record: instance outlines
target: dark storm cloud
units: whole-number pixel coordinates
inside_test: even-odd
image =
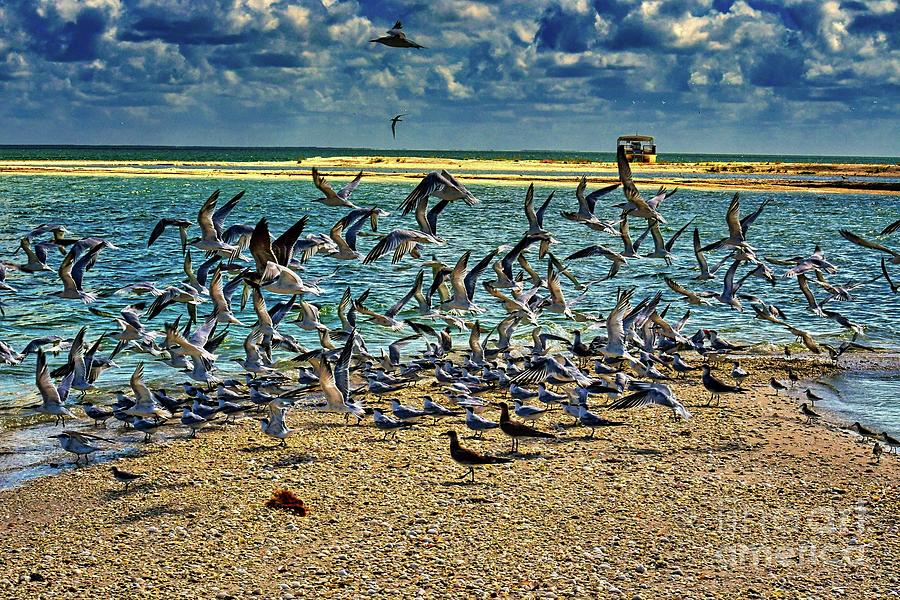
[[[416,146],[607,147],[596,140],[615,137],[619,129],[653,129],[658,136],[690,141],[693,130],[713,122],[726,139],[753,140],[763,150],[772,130],[821,131],[817,146],[844,144],[847,131],[809,125],[827,114],[830,123],[846,122],[849,131],[862,130],[877,120],[884,141],[900,137],[892,110],[900,83],[900,12],[875,0],[505,0],[12,0],[0,5],[0,92],[19,101],[0,106],[8,141],[102,141],[111,121],[144,142],[345,145],[392,145],[384,115],[410,111],[403,143]],[[400,19],[408,36],[429,47],[421,52],[390,49],[368,43]],[[54,138],[78,120],[78,140]]]
[[[144,17],[138,20],[121,33],[119,37],[122,41],[137,42],[152,40],[160,40],[168,43],[192,45],[221,45],[236,44],[246,42],[253,38],[254,32],[250,31],[238,33],[230,33],[217,31],[219,25],[212,17],[198,16],[188,19],[169,19],[162,17]]]
[[[97,58],[99,41],[107,26],[107,17],[101,10],[89,7],[80,11],[72,21],[64,20],[52,10],[40,11],[35,4],[28,2],[19,5],[22,26],[28,37],[29,46],[39,55],[51,61],[62,62],[88,61]]]
[[[568,12],[558,5],[554,5],[545,10],[539,21],[540,26],[535,37],[536,42],[539,49],[557,50],[562,52],[575,53],[586,51],[591,47],[594,36],[593,31],[593,18],[588,14],[580,14]]]

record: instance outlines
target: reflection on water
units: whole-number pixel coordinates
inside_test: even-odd
[[[900,431],[900,371],[896,370],[876,371],[863,370],[859,371],[842,371],[829,378],[823,379],[824,386],[821,395],[827,399],[821,403],[823,407],[850,423],[858,421],[878,431],[892,432],[895,437]]]

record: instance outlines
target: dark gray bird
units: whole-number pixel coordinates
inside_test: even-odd
[[[770,380],[769,385],[774,391],[777,396],[779,391],[783,391],[787,389],[787,387],[779,381],[773,377]]]
[[[127,492],[131,483],[143,477],[143,475],[126,472],[119,469],[115,466],[111,466],[111,470],[114,478],[119,482],[124,484],[124,491]]]
[[[809,406],[805,403],[801,403],[800,410],[803,415],[807,417],[806,423],[809,424],[814,420],[820,418],[820,415],[809,408]]]
[[[719,399],[721,394],[736,393],[742,393],[745,391],[742,387],[732,385],[720,380],[711,374],[709,365],[702,365],[702,384],[710,393],[710,398],[706,405],[709,405],[714,398],[718,406]]]
[[[471,475],[471,482],[474,483],[474,467],[478,465],[501,464],[513,462],[511,459],[480,454],[472,450],[462,447],[459,443],[457,433],[451,430],[440,435],[450,437],[450,454],[452,459],[455,462],[468,468],[459,478],[461,479]]]
[[[391,123],[391,127],[393,139],[396,139],[396,123],[404,121],[401,117],[409,115],[407,113],[403,113],[396,115],[390,119]]]
[[[425,47],[407,38],[402,30],[402,23],[398,20],[391,29],[387,31],[387,35],[369,41],[372,43],[378,43],[386,46],[398,48],[407,48],[424,49]]]

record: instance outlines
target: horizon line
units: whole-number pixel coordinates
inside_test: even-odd
[[[42,144],[28,143],[1,143],[0,148],[18,148],[22,147],[41,148],[119,148],[202,149],[238,149],[242,150],[263,149],[359,150],[401,152],[458,152],[535,153],[610,154],[615,154],[614,150],[568,150],[532,149],[504,150],[492,149],[466,149],[456,148],[442,149],[420,148],[390,148],[347,146],[304,146],[258,145],[248,146],[189,144]],[[827,157],[884,158],[900,160],[900,156],[856,154],[763,153],[753,152],[704,152],[672,150],[667,154],[723,155],[805,157]]]

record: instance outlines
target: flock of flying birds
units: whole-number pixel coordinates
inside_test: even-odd
[[[709,328],[685,333],[691,310],[678,320],[668,319],[661,292],[640,297],[638,289],[618,289],[613,309],[605,316],[579,311],[562,290],[561,277],[570,278],[586,295],[594,282],[578,282],[566,265],[575,260],[592,260],[610,264],[601,281],[615,278],[633,259],[671,261],[671,250],[690,222],[666,240],[660,232],[665,200],[676,192],[662,188],[647,200],[636,187],[622,147],[616,155],[620,181],[589,193],[583,178],[576,189],[577,208],[559,213],[609,244],[592,244],[562,259],[553,254],[554,238],[543,222],[555,194],[538,203],[530,186],[523,201],[527,226],[516,243],[473,258],[467,251],[452,265],[421,255],[425,247],[446,244],[437,222],[442,212],[459,201],[476,211],[477,198],[449,172],[427,174],[398,207],[403,215],[413,214],[416,226],[378,234],[378,221],[389,214],[376,206],[358,206],[350,200],[362,173],[337,192],[315,168],[311,177],[323,196],[315,200],[343,214],[328,233],[305,233],[306,215],[274,238],[265,215],[254,224],[226,223],[243,193],[221,204],[218,190],[202,203],[196,218],[199,236],[190,236],[195,223],[181,215],[161,219],[149,234],[148,247],[170,232],[178,231],[185,280],[173,283],[135,282],[105,297],[129,297],[135,300],[113,312],[97,308],[88,275],[104,254],[118,250],[110,239],[72,237],[64,224],[42,224],[25,234],[18,243],[26,261],[0,269],[0,285],[6,293],[16,293],[5,274],[10,266],[24,276],[54,270],[47,262],[54,251],[65,253],[57,271],[62,287],[59,301],[84,302],[88,310],[118,326],[90,340],[86,325],[69,341],[54,335],[32,341],[20,354],[0,340],[0,361],[14,365],[36,354],[36,385],[42,402],[25,408],[52,417],[64,428],[80,408],[99,427],[112,419],[151,438],[160,429],[174,423],[194,434],[210,422],[227,423],[258,410],[266,413],[259,421],[262,433],[282,443],[299,431],[288,426],[289,410],[335,413],[358,424],[370,418],[385,438],[422,421],[460,418],[476,437],[496,428],[509,437],[513,453],[522,439],[555,437],[558,432],[536,427],[536,421],[551,410],[561,410],[588,430],[620,424],[594,411],[600,406],[609,411],[655,405],[670,410],[674,420],[692,417],[668,383],[697,369],[711,400],[741,391],[746,372],[735,361],[729,378],[716,376],[710,363],[693,366],[681,356],[686,350],[708,358],[741,350]],[[664,281],[680,300],[694,307],[718,301],[740,312],[747,301],[756,318],[783,326],[815,354],[828,353],[835,362],[846,350],[865,347],[854,341],[863,329],[832,308],[859,287],[883,279],[896,291],[883,258],[877,278],[841,286],[827,279],[838,270],[817,246],[809,255],[782,260],[763,258],[749,240],[752,227],[770,201],[743,215],[737,193],[725,214],[728,236],[703,246],[696,226],[692,238],[700,280],[717,279],[723,270],[721,293],[697,292],[668,276]],[[417,262],[420,266],[406,293],[382,313],[366,305],[372,290],[345,290],[337,308],[339,326],[325,324],[311,298],[321,294],[329,276],[314,281],[299,274],[308,261],[388,262]],[[795,280],[812,313],[844,326],[852,337],[835,349],[788,322],[780,308],[740,291],[749,277]],[[182,384],[180,393],[149,387],[141,361],[131,376],[129,393],[103,391],[101,377],[124,352],[167,365]],[[54,438],[79,461],[113,441],[82,429],[64,429]],[[449,431],[451,455],[474,480],[474,465],[508,461],[461,447],[457,433]],[[226,378],[218,349],[229,336],[243,336],[243,355],[231,359],[245,375]],[[370,350],[357,323],[363,319],[398,336],[386,349]],[[426,382],[438,386],[419,406],[407,406],[395,399],[404,389]],[[481,326],[478,302],[496,302],[505,317],[491,329]],[[890,255],[892,264],[900,264],[900,253],[842,230],[847,241]],[[571,324],[572,338],[545,331],[541,322],[548,313]],[[625,199],[610,204],[618,216],[603,221],[596,208],[621,186]],[[293,328],[317,333],[320,347],[308,348],[290,334]],[[380,239],[365,255],[358,247],[361,230],[367,227]],[[68,350],[68,360],[51,368],[46,353]],[[453,330],[468,331],[467,348],[454,347]],[[205,254],[205,261],[194,269],[191,252]],[[499,392],[513,405],[484,399]],[[116,342],[109,355],[101,354],[105,340]],[[788,267],[778,277],[766,263]],[[894,449],[898,441],[884,433],[881,439]],[[900,228],[900,220],[883,230],[886,236]],[[648,235],[653,244],[651,253],[641,251]],[[817,416],[806,403],[800,409],[809,418]],[[644,229],[635,239],[629,233],[633,224]],[[499,420],[489,419],[490,408],[500,408]],[[705,254],[722,254],[712,267]],[[522,329],[530,330],[529,344],[522,344]],[[602,332],[588,340],[587,330]],[[827,294],[817,299],[813,287]]]

